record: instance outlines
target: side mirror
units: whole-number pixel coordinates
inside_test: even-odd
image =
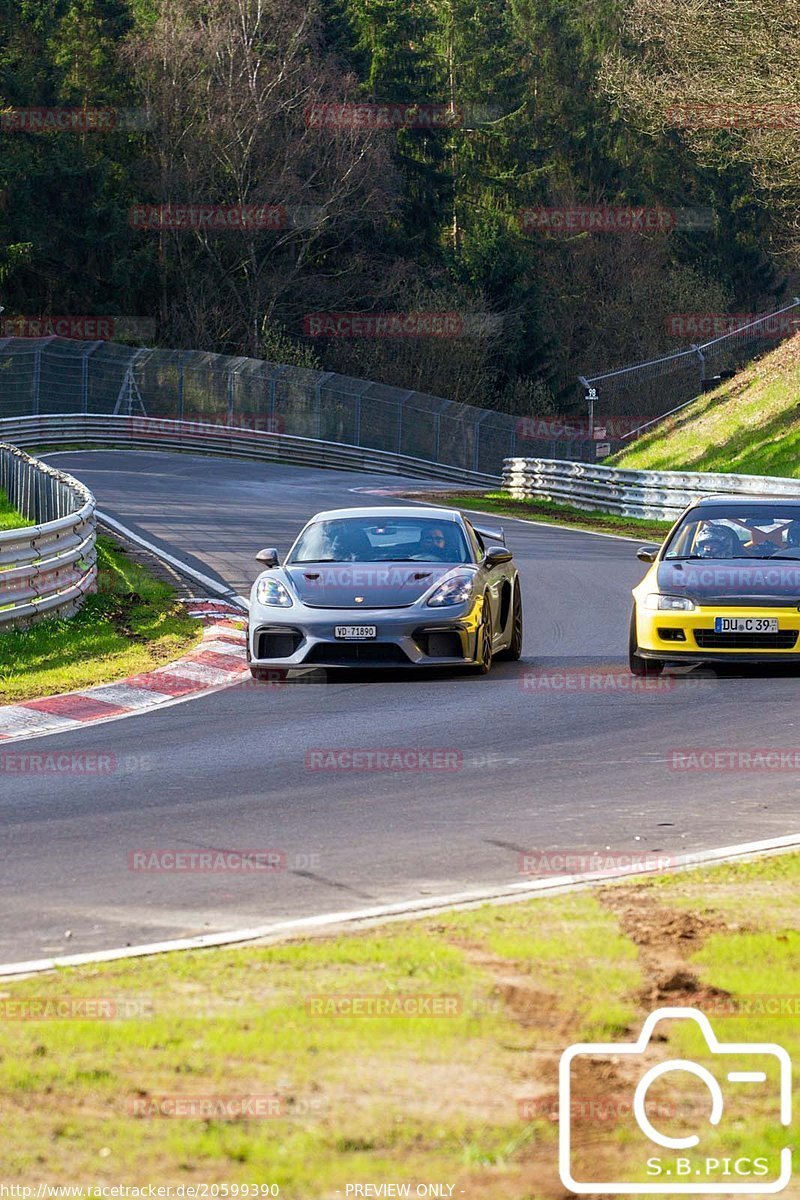
[[[276,568],[279,564],[279,560],[277,548],[267,548],[261,550],[256,556],[256,561],[263,564],[266,568]]]
[[[493,546],[487,550],[484,561],[484,565],[489,568],[493,568],[512,561],[513,555],[509,549],[503,546]]]
[[[636,555],[639,560],[646,563],[651,563],[655,562],[659,551],[659,547],[647,546],[642,546],[637,550]]]

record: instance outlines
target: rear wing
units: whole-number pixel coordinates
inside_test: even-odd
[[[504,530],[502,526],[495,528],[491,528],[471,522],[473,528],[483,539],[504,545],[506,544]]]

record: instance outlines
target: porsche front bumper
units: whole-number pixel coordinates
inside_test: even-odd
[[[248,625],[248,649],[251,668],[344,667],[389,666],[475,665],[480,621],[480,605],[473,603],[437,608],[417,604],[400,608],[368,609],[317,609],[296,603],[290,608],[253,606]],[[335,626],[369,625],[377,628],[375,639],[353,641],[336,638]]]

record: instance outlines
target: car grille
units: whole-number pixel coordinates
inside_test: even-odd
[[[695,630],[694,634],[698,647],[706,649],[758,649],[787,650],[795,647],[798,637],[798,632],[792,630],[780,631],[776,633],[717,633],[711,630]]]
[[[362,664],[408,664],[410,660],[401,647],[393,643],[377,643],[334,642],[330,643],[319,643],[312,647],[303,664],[323,663]]]

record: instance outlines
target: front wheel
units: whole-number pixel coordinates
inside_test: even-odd
[[[641,677],[654,677],[660,675],[664,668],[664,661],[646,658],[639,656],[636,626],[636,610],[634,605],[631,617],[629,636],[629,669],[634,676]]]
[[[492,616],[488,596],[484,597],[483,618],[478,636],[480,647],[479,657],[477,665],[479,673],[488,674],[492,668],[494,654],[493,647],[493,627]]]
[[[523,625],[522,602],[518,583],[514,591],[512,614],[512,636],[508,647],[496,655],[500,659],[518,661],[522,655],[523,637]]]

